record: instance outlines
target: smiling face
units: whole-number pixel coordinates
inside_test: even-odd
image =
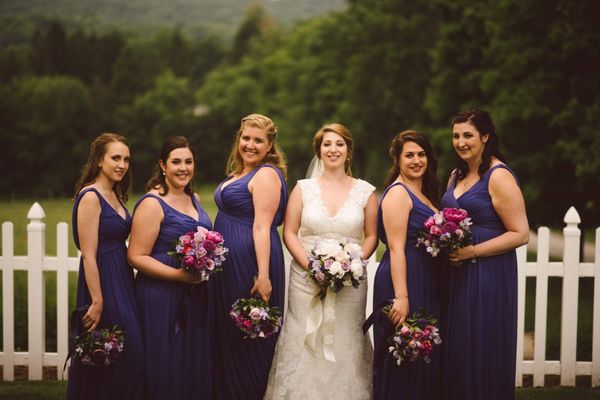
[[[255,127],[245,127],[241,133],[239,138],[238,151],[242,159],[244,165],[244,169],[254,169],[263,161],[267,154],[271,149],[273,145],[268,139],[267,130]]]
[[[426,152],[421,146],[416,143],[411,141],[408,141],[403,144],[402,150],[398,158],[398,162],[400,170],[400,175],[406,179],[411,180],[423,177],[427,169],[428,163]]]
[[[319,154],[325,168],[345,168],[345,164],[348,157],[348,147],[343,137],[337,133],[332,131],[327,131],[324,135],[321,144]]]
[[[190,149],[185,147],[175,149],[170,152],[166,163],[160,162],[160,166],[165,175],[165,180],[168,186],[172,188],[181,189],[185,188],[190,182],[194,176],[195,164],[193,155]]]
[[[103,158],[98,165],[99,169],[99,175],[103,175],[112,182],[119,182],[123,179],[129,168],[130,154],[128,146],[118,141],[112,141],[106,145],[106,152]]]
[[[486,134],[482,136],[481,134],[471,122],[464,122],[462,123],[457,123],[453,125],[453,145],[459,157],[466,162],[473,161],[481,158],[487,141],[490,136]]]

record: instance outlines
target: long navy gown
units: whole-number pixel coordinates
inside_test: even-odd
[[[283,312],[284,302],[284,262],[281,243],[277,228],[283,221],[287,200],[287,190],[285,180],[279,169],[268,164],[264,164],[247,175],[221,189],[222,184],[218,186],[215,192],[215,200],[219,210],[215,220],[215,230],[222,234],[225,241],[224,245],[229,248],[228,258],[223,265],[223,271],[215,281],[217,304],[217,324],[218,334],[217,345],[216,398],[220,400],[257,400],[263,398],[267,385],[268,378],[278,334],[273,335],[268,338],[244,339],[242,333],[235,325],[228,315],[232,305],[238,298],[249,298],[254,278],[258,273],[253,237],[254,210],[252,196],[247,187],[248,183],[260,168],[273,168],[278,174],[282,183],[279,206],[271,226],[269,276],[272,286],[270,305],[279,307]]]
[[[460,267],[450,267],[448,283],[448,305],[443,343],[443,394],[447,400],[514,400],[515,392],[516,344],[517,332],[517,267],[516,252],[513,250],[500,255],[477,258],[476,262],[464,261]],[[478,244],[502,235],[506,229],[493,207],[488,189],[490,174],[497,168],[505,168],[511,172],[506,165],[500,164],[489,169],[479,181],[457,199],[454,195],[456,177],[442,198],[443,207],[459,207],[465,209],[473,219],[473,243]]]
[[[75,201],[72,219],[73,233],[76,246],[80,248],[77,223],[78,207],[84,194],[91,191],[98,196],[101,208],[99,224],[97,252],[96,257],[103,300],[103,309],[98,329],[111,328],[115,325],[122,327],[126,333],[124,351],[114,364],[104,367],[95,367],[85,366],[76,360],[72,360],[69,375],[67,399],[142,399],[144,395],[144,361],[143,340],[138,312],[135,301],[133,271],[128,264],[125,241],[129,235],[131,226],[131,217],[123,203],[126,214],[125,218],[121,217],[108,203],[96,189],[90,188],[80,192]],[[77,308],[91,304],[91,299],[84,272],[83,259],[81,259],[79,268],[76,303]]]
[[[401,182],[388,186],[382,195],[378,216],[378,228],[380,240],[386,245],[386,250],[381,260],[374,279],[374,307],[395,297],[390,268],[390,254],[383,219],[382,201],[393,186],[402,185],[409,194],[413,205],[409,215],[405,252],[406,258],[406,276],[409,299],[410,315],[421,310],[425,316],[432,315],[439,319],[438,278],[440,266],[440,259],[431,257],[423,247],[416,248],[418,230],[422,230],[426,219],[433,215],[434,211],[426,205]],[[428,364],[421,360],[410,362],[403,362],[400,366],[396,365],[395,360],[388,352],[387,340],[394,332],[393,326],[386,315],[380,313],[374,324],[374,361],[373,370],[375,399],[438,400],[440,395],[440,354],[436,345],[430,356],[432,362]],[[442,331],[439,335],[444,339]]]
[[[139,271],[136,277],[135,289],[145,341],[147,393],[146,399],[190,400],[195,399],[211,399],[213,395],[212,387],[214,332],[213,287],[212,280],[196,285],[152,278]],[[140,198],[136,206],[149,197],[156,199],[160,204],[164,214],[159,233],[151,253],[153,258],[173,268],[181,268],[176,258],[166,253],[173,249],[175,241],[186,232],[195,231],[198,225],[210,230],[212,225],[209,217],[194,196],[190,196],[199,214],[198,220],[171,207],[161,197],[151,194],[146,194]]]

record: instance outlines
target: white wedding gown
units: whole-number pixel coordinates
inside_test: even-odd
[[[306,346],[307,320],[311,303],[317,291],[315,286],[307,281],[305,270],[292,260],[289,282],[288,305],[283,328],[279,338],[271,370],[265,399],[308,400],[359,399],[372,399],[372,346],[368,335],[363,335],[361,328],[364,321],[367,291],[367,275],[358,288],[346,287],[334,295],[333,314],[326,311],[324,317],[334,318],[333,336],[321,336],[321,345],[327,342],[336,357],[334,362],[326,360],[323,354],[323,346],[318,347],[316,354]],[[330,239],[342,240],[348,238],[359,242],[363,239],[364,210],[374,187],[365,181],[356,179],[343,205],[335,216],[331,216],[323,203],[320,187],[316,179],[298,180],[303,206],[299,236],[306,251],[310,252],[317,240]]]

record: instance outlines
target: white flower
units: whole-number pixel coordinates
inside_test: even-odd
[[[350,269],[355,279],[360,279],[364,273],[364,269],[363,265],[361,261],[357,259],[356,259],[352,261],[350,265]]]
[[[339,252],[340,248],[339,244],[330,242],[322,242],[317,246],[316,253],[320,255],[325,256],[325,258],[335,258]]]
[[[433,215],[435,224],[438,225],[440,225],[444,223],[444,218],[442,214],[443,213],[438,212]]]
[[[343,277],[344,273],[342,266],[340,262],[335,261],[335,262],[332,263],[329,270],[329,273],[334,276]]]
[[[361,246],[356,243],[352,242],[348,242],[344,247],[344,250],[353,258],[361,258],[362,256],[362,251]]]

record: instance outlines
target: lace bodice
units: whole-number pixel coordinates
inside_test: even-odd
[[[314,244],[315,240],[320,238],[327,239],[340,239],[349,238],[359,241],[363,238],[364,212],[369,197],[376,187],[363,180],[356,179],[343,205],[333,217],[324,205],[321,189],[316,179],[305,179],[298,182],[302,195],[302,202],[303,206],[299,236],[306,250],[310,250]]]

